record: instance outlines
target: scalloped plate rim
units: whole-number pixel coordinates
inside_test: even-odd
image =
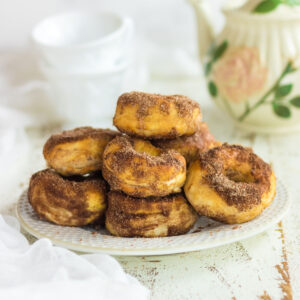
[[[16,214],[22,227],[30,234],[37,238],[47,238],[51,240],[53,244],[59,246],[67,248],[71,250],[87,253],[103,253],[112,255],[127,256],[148,256],[174,254],[179,253],[190,252],[213,248],[243,240],[263,232],[273,225],[279,222],[289,210],[291,203],[287,190],[283,183],[277,179],[277,187],[279,186],[285,192],[278,196],[278,189],[274,200],[278,197],[282,197],[286,196],[284,199],[285,205],[283,209],[268,222],[259,226],[259,227],[254,230],[242,233],[238,233],[229,238],[227,237],[217,240],[209,241],[203,244],[193,243],[179,246],[179,245],[165,247],[151,248],[147,248],[143,249],[137,248],[130,249],[126,248],[117,248],[101,247],[86,245],[82,245],[57,239],[49,235],[41,233],[26,222],[23,218],[20,209],[20,204],[24,197],[25,191],[23,192],[19,199],[16,209]],[[246,223],[240,224],[235,224],[238,226],[252,222],[259,219],[261,215],[256,218]],[[201,232],[191,233],[193,236],[201,234]],[[157,238],[145,238],[148,240],[157,240]],[[61,227],[59,225],[51,224],[51,226]],[[161,239],[167,239],[171,237],[162,237]],[[111,237],[115,239],[121,239],[117,237]],[[179,235],[171,238],[181,237]],[[265,209],[265,211],[269,209],[269,207]],[[233,223],[229,226],[235,225]],[[131,239],[130,237],[125,239]]]

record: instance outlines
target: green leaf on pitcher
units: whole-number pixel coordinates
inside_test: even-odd
[[[300,108],[300,96],[297,96],[295,97],[289,101],[291,105],[293,105],[295,107]]]
[[[293,64],[291,60],[290,63],[289,61],[284,71],[284,74],[291,73],[297,71],[297,69],[293,67]]]
[[[291,116],[291,112],[289,108],[289,107],[286,106],[281,104],[274,103],[272,104],[273,110],[277,116],[281,117],[282,118],[290,118]]]
[[[208,88],[209,92],[212,97],[216,97],[218,92],[217,87],[213,81],[210,81],[208,84]]]
[[[292,90],[293,86],[292,84],[288,84],[284,85],[278,86],[275,92],[275,97],[278,98],[284,97],[288,95]]]
[[[253,12],[258,13],[267,13],[271,11],[275,10],[280,3],[280,1],[276,0],[265,0],[260,3],[254,8]]]
[[[210,73],[212,68],[212,62],[208,62],[205,67],[205,74],[207,77]]]
[[[213,57],[213,61],[215,61],[221,57],[226,50],[228,46],[228,42],[226,41],[225,41],[220,45],[218,46],[214,53]]]
[[[213,56],[216,48],[216,46],[215,42],[212,42],[209,47],[207,55],[208,54],[209,56]]]

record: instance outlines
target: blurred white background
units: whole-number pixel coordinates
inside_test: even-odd
[[[30,114],[35,113],[35,118],[31,122],[38,124],[42,121],[46,121],[50,117],[52,108],[45,101],[41,101],[42,95],[37,92],[30,92],[39,86],[37,70],[34,66],[35,59],[30,38],[30,34],[34,26],[46,17],[60,12],[75,11],[111,11],[131,17],[134,21],[136,26],[136,42],[135,69],[136,75],[127,85],[126,90],[143,89],[150,76],[154,76],[162,78],[187,78],[193,76],[199,76],[201,69],[197,54],[197,43],[196,22],[193,9],[188,0],[100,0],[29,0],[25,1],[19,0],[1,1],[0,20],[0,104],[15,108]],[[215,25],[217,30],[221,30],[223,21],[220,7],[224,0],[209,0]]]
[[[28,37],[32,28],[37,22],[50,15],[60,12],[71,10],[96,10],[113,11],[131,16],[136,21],[138,36],[164,46],[179,46],[194,52],[196,46],[195,35],[194,17],[192,9],[187,0],[84,0],[28,0],[24,1],[20,0],[11,0],[9,1],[1,0],[0,21],[1,34],[0,35],[0,48],[4,49],[28,46],[29,42]],[[218,29],[222,24],[221,14],[217,11],[224,0],[209,0],[212,7]]]

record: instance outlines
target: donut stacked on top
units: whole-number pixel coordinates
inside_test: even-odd
[[[163,149],[172,149],[177,151],[185,157],[187,164],[198,157],[200,153],[204,152],[216,146],[221,145],[213,136],[205,123],[201,121],[202,117],[199,104],[187,97],[179,95],[165,96],[138,92],[124,93],[119,98],[114,119],[114,125],[122,132],[134,137],[151,140],[152,144]]]
[[[114,125],[126,135],[117,137],[107,144],[103,157],[103,176],[109,184],[111,189],[108,195],[108,207],[106,215],[106,227],[112,234],[120,236],[165,236],[185,233],[192,227],[196,220],[196,214],[185,198],[181,190],[186,180],[186,159],[182,154],[173,149],[155,147],[151,140],[173,140],[182,136],[195,134],[201,122],[201,113],[199,105],[195,101],[183,96],[165,96],[135,92],[122,94],[118,100],[114,121]]]
[[[101,170],[103,152],[108,142],[121,133],[106,129],[95,129],[91,127],[82,127],[52,135],[44,146],[43,153],[49,168],[38,172],[32,175],[29,186],[28,197],[32,206],[39,216],[59,225],[72,226],[81,226],[89,224],[95,221],[102,221],[107,207],[106,200],[106,194],[107,186],[101,175],[93,172]]]

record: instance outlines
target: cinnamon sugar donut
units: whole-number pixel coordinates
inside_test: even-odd
[[[109,141],[119,134],[118,132],[107,129],[95,129],[91,127],[82,127],[71,130],[65,131],[61,133],[52,135],[47,141],[44,146],[43,153],[49,167],[53,168],[59,173],[65,176],[76,175],[83,175],[95,171],[100,170],[102,165],[102,157],[104,149]]]
[[[122,132],[126,133],[129,135],[145,138],[160,139],[173,138],[184,135],[191,135],[195,133],[201,120],[201,113],[199,104],[187,97],[179,95],[165,96],[157,94],[151,94],[139,92],[129,92],[121,95],[118,100],[115,115],[113,121],[114,125]]]
[[[112,190],[119,190],[125,192],[126,194],[138,197],[159,196],[164,196],[173,193],[180,192],[186,178],[186,163],[183,156],[173,150],[162,150],[153,146],[150,142],[144,140],[132,138],[126,136],[120,136],[109,142],[104,152],[103,159],[103,166],[102,170],[103,176],[108,182]]]
[[[187,164],[199,157],[199,154],[208,150],[214,147],[221,145],[221,142],[215,140],[214,136],[210,132],[206,123],[201,121],[197,130],[193,135],[189,136],[184,136],[178,137],[174,139],[160,140],[153,140],[152,143],[157,146],[163,149],[173,149],[181,153],[185,157]]]
[[[192,162],[189,168],[186,183],[184,188],[187,198],[197,212],[202,215],[227,223],[242,223],[251,220],[260,214],[272,201],[276,192],[276,179],[271,167],[260,158],[253,153],[251,149],[236,145],[229,145],[225,143],[222,146],[214,148],[205,153],[201,154],[199,159]]]
[[[103,179],[94,176],[86,177],[71,177],[65,178],[54,171],[50,169],[45,169],[32,175],[30,182],[28,193],[29,201],[33,208],[40,217],[59,225],[70,226],[82,226],[91,223],[105,215],[104,214],[106,209],[106,185]]]
[[[163,197],[135,198],[120,192],[113,191],[108,193],[108,208],[106,214],[106,227],[112,235],[127,237],[159,237],[177,235],[183,234],[189,231],[196,221],[197,217],[195,212],[182,194],[171,195]]]

